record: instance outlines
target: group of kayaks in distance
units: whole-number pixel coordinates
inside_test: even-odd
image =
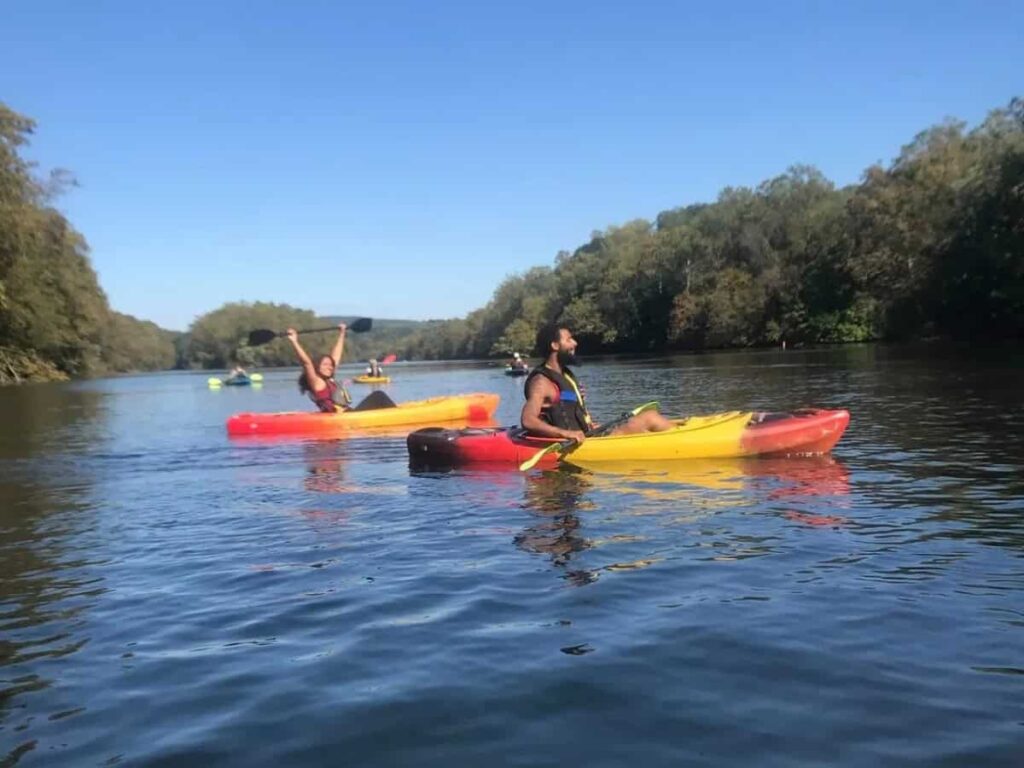
[[[357,404],[334,378],[349,327],[341,323],[332,351],[313,362],[300,343],[295,329],[270,337],[287,336],[302,367],[298,388],[316,405],[315,412],[239,413],[226,420],[227,432],[233,437],[283,435],[330,437],[351,431],[420,427],[406,436],[408,449],[413,464],[449,466],[475,464],[553,467],[562,462],[585,466],[625,460],[651,461],[824,454],[830,451],[842,436],[851,418],[846,410],[803,409],[785,413],[737,411],[669,420],[657,412],[657,403],[646,403],[603,425],[596,423],[587,409],[584,390],[569,366],[575,359],[577,343],[566,325],[551,324],[537,331],[537,350],[544,362],[530,370],[518,353],[505,369],[508,375],[526,375],[520,424],[512,427],[491,427],[500,398],[498,394],[476,393],[437,397],[426,400],[396,403],[378,389]],[[375,383],[386,378],[377,366],[355,380]],[[371,320],[363,319],[352,323],[354,333],[369,329]],[[452,428],[452,421],[470,425]]]

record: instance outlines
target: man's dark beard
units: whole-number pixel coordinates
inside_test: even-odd
[[[578,357],[575,353],[575,351],[571,352],[560,350],[557,354],[557,359],[560,366],[579,365],[580,361]]]

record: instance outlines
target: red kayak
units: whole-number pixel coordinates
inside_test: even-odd
[[[438,397],[427,400],[402,402],[394,406],[362,411],[358,410],[340,411],[336,413],[302,412],[256,413],[242,413],[231,416],[225,423],[230,436],[300,435],[331,437],[354,430],[373,430],[414,425],[459,421],[472,423],[489,420],[498,406],[500,396],[487,393],[468,394]]]
[[[676,420],[672,429],[666,431],[590,438],[569,453],[565,460],[581,466],[608,462],[763,456],[815,455],[829,452],[843,435],[850,418],[848,410],[808,409],[785,413],[730,412]],[[450,465],[479,464],[520,464],[551,443],[549,439],[531,437],[519,428],[479,429],[447,429],[434,427],[413,431],[406,439],[411,460],[418,463]],[[560,458],[554,453],[544,457],[537,467],[556,466]]]

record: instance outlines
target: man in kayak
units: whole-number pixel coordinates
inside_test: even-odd
[[[381,378],[385,375],[383,371],[380,367],[376,359],[371,359],[366,370],[366,375],[375,378]]]
[[[596,427],[587,409],[582,390],[568,365],[576,362],[577,343],[569,329],[563,325],[551,324],[541,328],[537,335],[537,353],[546,360],[529,374],[525,383],[526,403],[521,412],[521,425],[532,435],[581,441]],[[672,423],[654,409],[638,415],[609,433],[615,435],[663,431],[672,428]]]
[[[321,412],[332,413],[341,410],[368,410],[386,407],[394,407],[395,403],[383,392],[373,392],[353,409],[351,398],[345,388],[337,383],[334,376],[343,354],[346,332],[346,324],[342,323],[339,327],[339,336],[330,354],[321,356],[315,366],[309,356],[299,342],[297,332],[290,327],[287,331],[287,337],[291,343],[299,359],[303,372],[299,378],[299,390],[307,394]]]

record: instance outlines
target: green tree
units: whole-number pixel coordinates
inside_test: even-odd
[[[171,369],[176,365],[175,340],[176,334],[165,330],[150,322],[139,320],[129,315],[116,312],[110,312],[100,332],[101,360],[103,369],[109,371],[150,371]]]
[[[490,351],[490,355],[510,355],[516,352],[522,352],[528,355],[532,354],[537,329],[537,325],[528,322],[520,317],[511,322],[504,332],[492,346]]]
[[[745,346],[780,342],[840,342],[927,335],[1020,336],[1024,305],[1021,142],[1024,131],[1021,101],[1016,99],[972,131],[952,120],[921,132],[889,166],[868,168],[860,184],[839,190],[815,168],[798,165],[754,188],[724,188],[717,200],[661,212],[653,225],[641,219],[595,233],[578,249],[558,253],[553,268],[531,284],[526,275],[507,279],[490,302],[461,321],[445,321],[436,328],[439,338],[451,339],[458,328],[459,342],[441,346],[420,335],[409,340],[409,354],[457,356],[496,354],[542,322],[560,318],[597,351]]]
[[[45,377],[49,378],[90,373],[99,366],[99,331],[109,309],[88,259],[86,242],[55,209],[48,207],[48,199],[59,191],[61,175],[50,177],[53,183],[45,184],[32,175],[33,167],[18,154],[34,129],[34,123],[0,103],[0,364],[1,380]]]
[[[228,368],[243,359],[256,366],[295,365],[295,355],[286,339],[279,339],[255,348],[248,348],[247,340],[250,330],[265,328],[282,331],[290,327],[305,329],[317,327],[317,317],[312,311],[295,308],[285,304],[236,302],[227,304],[197,318],[189,328],[187,347],[184,352],[185,367],[216,369]],[[326,343],[323,339],[304,337],[303,343],[312,354],[316,354],[315,344],[333,344],[333,339]]]
[[[49,202],[73,182],[65,172],[55,170],[45,182],[36,176],[34,167],[20,155],[35,127],[34,122],[0,103],[0,383],[28,379],[51,379],[100,373],[111,370],[135,370],[168,367],[174,364],[173,335],[154,326],[112,311],[89,262],[87,242]]]

